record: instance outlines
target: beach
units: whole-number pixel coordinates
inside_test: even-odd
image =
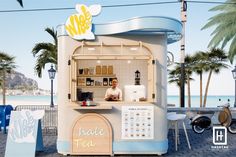
[[[14,107],[16,107],[18,105],[50,105],[51,97],[52,96],[45,95],[47,96],[41,95],[36,96],[26,95],[16,95],[12,96],[7,96],[6,99],[6,104],[10,104]],[[208,96],[207,99],[207,103],[206,107],[216,107],[223,104],[228,103],[228,99],[231,106],[232,108],[234,104],[234,96],[226,95],[225,96],[221,95],[216,95],[214,96]],[[172,95],[167,97],[167,103],[170,104],[175,104],[175,107],[179,107],[179,96],[176,95],[172,96]],[[199,107],[200,97],[198,96],[191,96],[191,107]],[[185,96],[185,105],[187,108],[188,104],[188,98],[189,97]],[[54,96],[53,99],[55,106],[57,103],[57,96]],[[0,103],[2,103],[2,94],[0,97]]]
[[[7,96],[6,99],[6,104],[12,105],[14,108],[19,105],[50,105],[51,97],[52,96],[45,96],[41,95],[37,96],[25,95],[17,95],[13,96],[14,95],[10,96]],[[53,97],[54,105],[56,105],[56,96]],[[0,97],[0,103],[2,103],[2,94]]]

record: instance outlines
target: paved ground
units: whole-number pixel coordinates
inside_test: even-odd
[[[228,133],[228,149],[223,148],[212,148],[212,146],[214,146],[212,142],[212,130],[208,130],[203,133],[204,134],[198,135],[200,134],[195,134],[192,130],[188,130],[190,141],[192,147],[192,151],[188,149],[186,140],[184,134],[183,130],[181,128],[180,133],[180,141],[179,150],[175,151],[173,132],[171,129],[168,136],[169,140],[169,149],[167,154],[163,155],[163,157],[235,157],[236,155],[236,135],[231,135],[233,134]],[[63,155],[58,154],[56,150],[56,136],[44,136],[44,141],[45,151],[36,154],[36,157],[60,157]],[[4,156],[6,141],[7,136],[0,132],[0,157],[4,157]],[[146,155],[138,155],[140,156],[148,156]],[[115,155],[118,156],[124,156],[122,155]],[[147,155],[150,157],[153,155]]]

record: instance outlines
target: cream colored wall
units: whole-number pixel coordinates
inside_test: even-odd
[[[154,123],[159,126],[157,131],[158,137],[162,137],[163,139],[167,139],[167,121],[166,117],[167,97],[167,44],[166,35],[158,35],[160,36],[154,35],[148,36],[142,35],[144,36],[139,36],[138,38],[135,36],[126,36],[123,38],[129,38],[135,40],[140,40],[149,48],[152,53],[154,58],[153,59],[157,61],[156,66],[155,65],[153,70],[154,82],[154,93],[156,94],[156,98],[155,98],[158,109],[155,113],[155,118],[156,122]],[[149,74],[153,75],[150,73],[149,73]]]
[[[166,57],[167,47],[165,35],[159,35],[147,36],[143,35],[137,36],[128,35],[126,36],[113,36],[115,37],[103,36],[97,37],[96,42],[103,42],[108,44],[127,43],[132,43],[137,44],[138,41],[142,41],[152,52],[155,60],[157,60],[157,69],[149,65],[148,82],[150,86],[150,80],[154,75],[154,80],[158,80],[154,84],[154,89],[148,89],[152,92],[156,93],[156,98],[155,121],[155,140],[167,140],[167,127],[166,112],[167,96],[166,98],[167,91],[167,87],[166,80],[167,82]],[[74,123],[74,120],[79,116],[79,112],[73,109],[70,102],[67,97],[69,92],[69,75],[70,75],[68,63],[69,58],[77,47],[80,46],[80,42],[74,40],[67,36],[60,36],[58,39],[58,75],[58,140],[67,141],[71,139],[71,128]],[[104,111],[104,115],[109,119],[113,117],[109,112]],[[117,115],[119,112],[111,112]],[[119,140],[118,139],[117,135],[115,135],[115,139]],[[132,82],[134,80],[131,78]],[[115,117],[119,119],[118,116]]]
[[[91,112],[101,114],[108,120],[112,127],[113,133],[113,139],[116,141],[121,141],[122,131],[121,133],[122,128],[121,124],[122,118],[121,119],[122,110],[122,106],[153,106],[153,104],[149,103],[125,103],[127,104],[120,102],[101,102],[98,104],[109,106],[109,105],[113,106],[112,109],[113,110],[86,110],[88,111],[82,110],[77,110],[78,117],[84,113],[89,113]],[[161,119],[159,116],[160,112],[161,112],[159,107],[155,105],[154,106],[154,140],[161,141],[166,140],[165,133],[163,133],[163,122],[159,119]]]
[[[68,60],[69,60],[71,55],[75,48],[79,46],[79,42],[76,41],[67,36],[62,36],[58,38],[58,73],[57,77],[58,83],[58,95],[57,99],[58,105],[58,140],[69,140],[71,132],[70,130],[73,120],[76,116],[78,116],[76,111],[71,109],[72,108],[68,107],[70,104],[70,100],[68,99],[68,95],[70,92],[69,85],[70,83],[69,78],[70,72],[68,64]]]

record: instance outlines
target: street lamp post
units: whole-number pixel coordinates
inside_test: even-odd
[[[235,81],[235,96],[234,107],[236,107],[236,65],[235,68],[231,71],[233,76],[233,78]]]
[[[54,107],[53,98],[53,80],[55,77],[56,70],[52,67],[54,66],[52,64],[51,67],[48,71],[49,75],[49,77],[51,80],[51,100],[50,107]]]
[[[181,39],[181,58],[180,56],[181,69],[180,86],[180,98],[181,102],[180,107],[185,107],[185,24],[187,20],[187,2],[184,0],[179,0],[181,3],[181,22],[183,27],[182,28],[182,35],[183,35]]]

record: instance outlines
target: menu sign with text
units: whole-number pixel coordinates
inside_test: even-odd
[[[154,107],[152,106],[122,106],[122,139],[153,139],[154,137]]]

